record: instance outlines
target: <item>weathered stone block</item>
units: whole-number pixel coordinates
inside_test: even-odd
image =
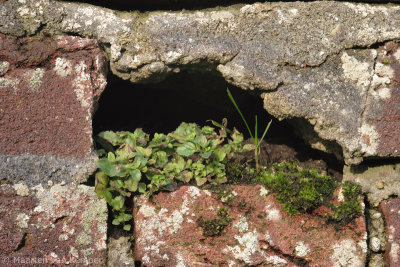
[[[1,266],[36,266],[40,265],[49,266],[63,266],[68,264],[72,266],[82,266],[86,265],[97,266],[104,266],[106,259],[107,216],[107,206],[105,201],[97,198],[93,188],[83,185],[76,186],[57,184],[44,187],[40,185],[30,189],[25,184],[17,184],[13,186],[9,185],[0,185],[0,254]]]
[[[363,192],[367,194],[368,200],[373,207],[378,207],[381,201],[386,199],[393,195],[400,195],[400,164],[389,164],[391,165],[371,166],[361,165],[357,166],[347,167],[344,168],[343,179],[345,181],[353,181],[361,185]]]
[[[367,235],[364,217],[360,216],[352,223],[337,229],[331,224],[326,224],[324,218],[317,215],[304,214],[296,216],[289,216],[275,199],[263,186],[232,186],[231,201],[223,203],[216,194],[190,186],[184,186],[172,193],[160,193],[149,200],[143,197],[135,197],[135,258],[147,266],[193,266],[194,262],[207,266],[227,265],[232,266],[254,265],[281,266],[335,266],[365,266],[367,248],[366,239]],[[219,235],[209,236],[202,235],[206,228],[202,228],[199,222],[200,216],[204,221],[218,218],[218,211],[222,208],[227,208],[232,221],[226,226],[218,229]]]
[[[385,258],[386,266],[397,267],[395,266],[400,266],[400,199],[396,199],[386,200],[381,203],[379,207],[383,213],[385,218],[386,224],[386,247]]]
[[[0,179],[16,180],[38,180],[31,177],[38,173],[47,180],[55,177],[65,180],[69,179],[69,171],[58,173],[59,165],[65,164],[64,171],[70,165],[71,173],[76,174],[76,170],[72,170],[77,163],[72,161],[77,158],[81,159],[81,169],[80,180],[94,169],[95,156],[91,155],[93,151],[92,136],[92,116],[95,105],[106,85],[106,57],[99,47],[97,41],[78,37],[62,36],[55,39],[46,37],[24,38],[20,39],[0,34],[0,162]],[[31,165],[37,165],[40,161],[50,169],[54,168],[48,175],[46,168],[36,169]],[[28,170],[33,174],[25,176],[24,170]],[[14,157],[24,155],[24,161]]]

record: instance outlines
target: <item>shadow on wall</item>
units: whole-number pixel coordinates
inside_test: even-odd
[[[219,6],[227,6],[237,4],[250,4],[258,1],[252,0],[190,0],[154,0],[140,1],[118,0],[84,0],[78,2],[82,2],[117,10],[123,11],[138,10],[142,11],[165,10],[180,10],[184,9],[189,10],[211,8]]]
[[[127,130],[132,131],[138,127],[151,134],[158,132],[168,133],[176,129],[181,122],[194,122],[200,125],[212,125],[206,120],[214,120],[220,123],[224,117],[228,119],[228,128],[236,128],[243,133],[247,133],[245,126],[228,98],[226,91],[228,85],[243,113],[251,125],[254,125],[254,116],[258,114],[259,129],[263,129],[272,117],[263,108],[263,101],[259,96],[249,94],[249,91],[245,91],[227,84],[223,78],[209,73],[193,73],[183,72],[171,76],[161,83],[153,84],[133,84],[110,74],[108,80],[108,85],[100,100],[99,107],[95,115],[93,125],[95,134],[105,130]],[[267,136],[282,136],[282,131],[288,133],[293,132],[287,124],[275,121]]]
[[[242,120],[229,99],[226,90],[228,86],[251,128],[254,127],[254,117],[258,115],[259,133],[264,130],[269,120],[274,119],[265,140],[270,144],[283,144],[296,149],[299,160],[324,158],[331,166],[341,172],[343,165],[331,156],[311,149],[296,133],[295,129],[286,121],[279,122],[266,112],[263,107],[263,102],[260,96],[261,91],[246,91],[228,84],[222,77],[217,74],[208,72],[183,72],[170,76],[162,82],[154,84],[132,84],[113,75],[108,76],[108,86],[101,97],[98,108],[93,121],[93,129],[95,135],[104,130],[123,131],[133,131],[137,128],[141,128],[149,134],[160,133],[168,133],[174,131],[181,122],[194,122],[201,126],[208,125],[213,126],[208,120],[214,120],[221,123],[223,118],[227,118],[229,129],[236,128],[243,133],[246,139],[250,137]]]

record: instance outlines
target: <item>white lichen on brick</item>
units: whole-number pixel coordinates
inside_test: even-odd
[[[54,252],[52,252],[51,251],[50,256],[56,260],[60,259],[59,258],[58,255]]]
[[[103,62],[102,63],[99,55],[96,56],[95,64],[97,71],[99,71],[98,75],[95,81],[94,81],[97,87],[100,88],[105,88],[107,84],[107,80],[105,76],[101,73],[101,69],[100,69]]]
[[[14,93],[15,93],[19,90],[18,89],[17,85],[18,86],[20,82],[21,81],[17,79],[5,78],[0,77],[0,89],[3,88],[12,88]]]
[[[68,235],[66,234],[61,234],[58,239],[60,241],[65,241],[69,239]]]
[[[241,233],[245,232],[249,230],[249,226],[247,222],[246,217],[245,217],[241,215],[239,218],[239,221],[233,224],[233,227],[239,229],[237,230]]]
[[[392,242],[391,245],[389,255],[392,260],[393,263],[399,263],[399,259],[400,247],[398,243],[396,242]]]
[[[79,254],[78,251],[75,247],[71,246],[70,247],[69,254],[71,254],[71,256],[76,258],[77,259],[79,258]]]
[[[0,61],[0,76],[2,76],[8,72],[10,64],[8,63],[10,62],[4,61]]]
[[[29,189],[27,185],[25,184],[18,183],[13,186],[18,196],[28,196],[29,194]]]
[[[358,61],[355,57],[350,56],[345,52],[344,51],[341,57],[342,65],[344,76],[345,78],[354,82],[356,82],[357,86],[364,91],[369,87],[370,83],[370,78],[372,74],[370,68],[370,64],[366,62],[362,62]]]
[[[157,257],[160,253],[160,251],[159,247],[165,245],[165,242],[163,241],[155,241],[152,243],[150,242],[148,243],[149,245],[145,247],[144,248],[145,255],[142,258],[143,263],[144,263],[147,265],[151,265],[151,258],[155,256],[153,255],[157,255]],[[164,254],[163,258],[165,256]]]
[[[257,252],[259,248],[259,245],[256,228],[252,232],[248,232],[241,236],[235,236],[235,238],[238,242],[240,244],[233,247],[229,246],[228,245],[226,250],[232,253],[232,256],[236,259],[241,260],[248,264],[252,263],[251,257],[252,259],[253,254]]]
[[[362,239],[359,241],[358,241],[357,245],[361,248],[362,252],[366,254],[368,251],[368,247],[367,242],[368,236],[367,232],[365,232]]]
[[[379,135],[375,128],[375,126],[368,124],[364,122],[362,126],[360,127],[359,132],[362,138],[361,139],[361,151],[367,154],[368,155],[372,155],[376,154],[378,146],[379,146]]]
[[[263,186],[261,186],[260,189],[260,196],[265,196],[269,194],[269,191]]]
[[[265,257],[265,259],[266,263],[273,264],[274,267],[277,266],[287,265],[285,264],[289,263],[284,259],[278,256],[267,256],[269,257]]]
[[[394,71],[391,67],[390,65],[386,65],[381,63],[382,62],[377,62],[375,66],[375,73],[372,78],[371,85],[371,93],[374,97],[379,98],[386,99],[391,97],[391,89],[388,87],[391,82],[394,75]]]
[[[176,267],[186,267],[185,262],[183,256],[178,253],[176,255],[177,264],[176,262]]]
[[[307,256],[307,255],[310,251],[310,249],[308,245],[301,241],[297,243],[296,242],[295,249],[295,255],[298,257],[303,258]]]
[[[65,222],[64,222],[62,230],[70,235],[73,235],[75,232],[75,228]]]
[[[84,232],[82,232],[82,233],[78,235],[76,239],[77,243],[81,246],[87,246],[91,244],[92,244],[92,240],[91,236]]]
[[[90,75],[88,72],[88,67],[83,60],[80,63],[75,66],[75,73],[76,77],[73,82],[75,88],[74,89],[77,99],[80,103],[82,107],[88,108],[90,106],[91,100],[91,95],[89,92],[89,86],[91,86],[91,82]],[[88,111],[90,115],[90,111],[88,110]]]
[[[59,76],[64,78],[71,74],[73,69],[71,61],[65,58],[58,57],[55,61],[55,65],[53,69],[56,73]]]
[[[16,223],[18,227],[23,228],[28,228],[28,222],[30,218],[27,214],[23,213],[21,213],[17,215],[16,219]]]
[[[268,220],[273,221],[279,221],[281,218],[280,212],[279,210],[275,208],[271,208],[271,206],[270,204],[265,207],[265,212],[267,216]]]
[[[359,267],[364,266],[364,264],[362,258],[358,255],[357,247],[354,241],[352,240],[346,239],[348,240],[343,240],[339,243],[335,243],[332,247],[333,252],[330,258],[333,267],[342,267],[346,266]]]
[[[37,91],[37,89],[41,86],[42,82],[42,78],[43,78],[45,72],[44,69],[40,68],[38,68],[33,71],[32,70],[31,76],[29,80],[29,85],[32,91]]]

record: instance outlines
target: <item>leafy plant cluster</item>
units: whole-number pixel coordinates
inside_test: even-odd
[[[260,181],[275,194],[278,201],[284,204],[285,210],[292,215],[296,215],[302,212],[309,212],[324,204],[332,209],[332,214],[326,214],[327,220],[338,222],[348,222],[361,214],[360,201],[359,196],[361,193],[361,189],[359,185],[353,182],[349,182],[339,183],[329,176],[322,174],[315,169],[304,169],[299,166],[297,162],[289,163],[276,163],[269,166],[261,172],[258,173],[257,180]],[[331,203],[334,191],[342,184],[342,193],[345,201],[338,205]]]
[[[207,182],[219,184],[227,181],[225,165],[228,160],[233,157],[234,153],[252,150],[252,145],[242,145],[243,135],[234,129],[228,138],[226,130],[222,127],[217,134],[213,127],[206,126],[201,128],[193,123],[182,123],[175,131],[166,135],[156,133],[151,140],[149,135],[137,128],[133,133],[124,131],[120,132],[105,131],[99,134],[98,142],[104,147],[97,152],[102,157],[98,162],[99,170],[96,175],[96,192],[98,196],[104,198],[111,207],[114,213],[114,219],[112,223],[116,225],[124,224],[124,229],[129,230],[131,226],[127,223],[132,217],[127,211],[124,200],[136,192],[151,194],[164,188],[177,181],[188,183],[193,181],[200,186]]]

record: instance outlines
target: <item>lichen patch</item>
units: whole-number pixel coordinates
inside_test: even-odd
[[[364,123],[359,130],[360,133],[362,137],[361,144],[361,151],[367,154],[368,155],[372,155],[376,154],[379,143],[379,133],[376,131],[375,126],[365,123]]]
[[[13,186],[18,196],[28,196],[29,194],[29,190],[28,186],[24,184],[18,183]]]
[[[18,89],[17,85],[18,86],[20,82],[20,80],[16,79],[6,78],[0,77],[0,89],[5,88],[12,88],[14,93],[15,93],[19,90]]]
[[[0,61],[0,76],[2,76],[7,73],[8,69],[9,71],[9,66],[10,66],[9,62],[5,61]]]
[[[255,229],[251,232],[248,232],[241,236],[235,236],[235,238],[241,246],[237,245],[233,247],[229,246],[227,246],[227,250],[231,252],[236,259],[241,260],[248,264],[252,263],[251,258],[254,253],[259,249],[259,244],[257,235],[257,231]]]
[[[241,233],[245,232],[249,230],[249,226],[247,222],[246,217],[242,216],[240,216],[239,221],[237,223],[233,224],[233,227],[239,229],[237,230]]]
[[[295,255],[301,258],[305,258],[310,251],[310,250],[309,246],[301,241],[295,245]]]
[[[344,51],[341,57],[342,65],[344,76],[345,78],[354,82],[356,82],[357,86],[361,89],[367,89],[370,84],[370,78],[372,74],[370,70],[370,64],[366,62],[362,62],[358,61],[355,57],[350,56],[345,52]]]
[[[363,262],[362,259],[360,259],[358,255],[356,255],[357,250],[355,242],[352,240],[344,240],[338,243],[337,243],[332,246],[333,252],[332,256],[330,257],[332,264],[332,266],[336,267],[340,267],[349,266],[359,267],[363,266]]]
[[[273,221],[279,221],[281,218],[280,211],[278,209],[274,208],[270,208],[270,207],[268,204],[265,209],[265,212],[267,215],[268,220]]]
[[[65,58],[58,57],[55,61],[55,65],[53,69],[56,73],[59,76],[64,78],[71,74],[72,72],[72,65],[71,61]]]
[[[33,71],[32,70],[31,76],[29,80],[29,85],[31,90],[33,91],[37,91],[39,87],[40,87],[42,83],[42,79],[44,75],[45,72],[44,69],[40,68],[38,68]]]
[[[28,228],[28,222],[30,218],[27,214],[23,213],[19,213],[21,214],[18,214],[16,218],[16,222],[17,226],[19,226],[21,228]]]
[[[74,87],[75,87],[74,91],[76,95],[77,99],[80,103],[82,107],[86,108],[90,107],[91,99],[90,100],[91,94],[90,96],[88,92],[86,92],[91,82],[90,75],[87,71],[88,67],[83,60],[80,63],[75,66],[75,69],[76,77],[74,81]]]

